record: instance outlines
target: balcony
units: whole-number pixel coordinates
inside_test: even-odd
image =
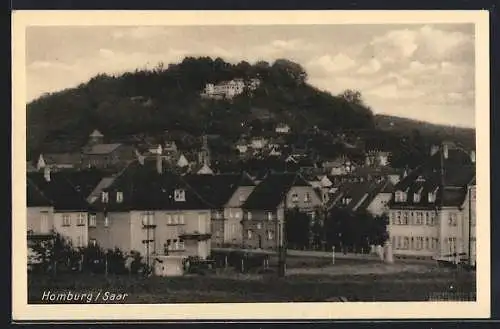
[[[200,232],[196,230],[192,231],[186,231],[182,230],[180,231],[179,232],[179,238],[183,239],[184,240],[193,240],[202,241],[207,240],[211,238],[212,234],[207,232]]]

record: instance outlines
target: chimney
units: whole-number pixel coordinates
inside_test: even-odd
[[[476,155],[475,150],[472,150],[470,153],[470,158],[472,163],[476,163]]]
[[[439,151],[439,146],[435,145],[432,145],[431,148],[430,154],[431,156],[435,154]]]
[[[162,174],[163,172],[162,164],[163,164],[162,158],[161,154],[157,154],[156,157],[156,167],[158,174]]]
[[[444,143],[443,146],[443,157],[444,159],[448,159],[448,144]]]
[[[51,180],[51,176],[50,169],[47,165],[44,169],[44,177],[47,182],[50,182]]]

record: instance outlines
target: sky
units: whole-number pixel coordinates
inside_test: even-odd
[[[474,24],[400,25],[390,24],[358,25],[194,26],[132,26],[128,27],[98,26],[34,26],[26,28],[26,55],[27,97],[29,102],[43,94],[77,86],[99,73],[117,74],[137,69],[154,68],[160,61],[165,64],[179,62],[186,56],[205,56],[220,57],[229,62],[236,63],[243,60],[253,63],[258,60],[273,61],[278,58],[286,58],[299,63],[307,70],[309,84],[336,95],[346,89],[355,89],[361,91],[365,103],[376,113],[400,116],[437,123],[468,127],[475,127],[474,98],[475,63],[474,52]]]

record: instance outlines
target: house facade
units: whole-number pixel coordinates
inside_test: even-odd
[[[242,226],[241,222],[243,212],[240,208],[256,185],[247,173],[237,174],[227,173],[229,174],[207,175],[188,175],[184,177],[185,181],[211,206],[211,223],[212,237],[211,242],[213,246],[220,246],[224,244],[241,245],[242,235]]]
[[[159,157],[154,161],[134,162],[116,178],[110,186],[102,190],[101,195],[94,203],[100,211],[92,223],[89,231],[91,242],[106,248],[119,248],[124,252],[137,251],[147,258],[157,255],[164,255],[197,256],[205,259],[210,253],[210,245],[211,233],[210,221],[211,213],[210,206],[179,176],[170,172],[163,172],[163,159]]]
[[[99,131],[94,131],[89,137],[89,142],[81,149],[81,166],[84,168],[91,168],[110,169],[123,168],[131,161],[136,160],[136,148],[130,145],[119,143],[105,143],[103,135]]]
[[[53,215],[54,211],[53,204],[48,198],[44,196],[42,191],[28,178],[27,181],[27,229],[28,237],[35,235],[49,235],[54,225],[54,219]]]
[[[302,212],[309,214],[314,221],[315,212],[322,207],[322,200],[311,185],[298,173],[269,173],[260,184],[258,184],[243,205],[243,231],[242,240],[243,246],[251,248],[268,249],[276,249],[282,240],[281,232],[284,227],[285,214],[288,209],[297,209]]]
[[[459,149],[450,150],[446,147],[434,153],[419,169],[410,173],[395,186],[394,193],[389,205],[389,216],[390,222],[388,226],[391,241],[395,255],[414,256],[450,260],[459,255],[461,259],[468,258],[468,242],[471,237],[467,230],[469,218],[468,213],[468,196],[471,182],[475,176],[475,166],[468,154]]]
[[[42,207],[31,207],[28,203],[28,230],[36,234],[47,234],[54,231],[62,235],[75,248],[88,246],[88,214],[92,209],[83,196],[68,179],[63,172],[59,173],[51,173],[50,169],[46,168],[43,174],[39,173],[32,173],[28,174],[28,189],[35,189],[48,202]],[[48,207],[49,203],[53,207]]]

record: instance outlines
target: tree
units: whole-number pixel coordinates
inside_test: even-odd
[[[349,103],[358,105],[362,105],[364,104],[361,93],[360,91],[350,89],[346,89],[345,91],[338,95],[339,97],[343,99]]]
[[[307,214],[300,212],[297,207],[296,209],[288,210],[286,213],[285,227],[288,246],[296,249],[300,249],[308,247],[309,242],[310,224],[310,218]]]
[[[273,63],[272,68],[273,72],[283,77],[287,77],[293,81],[300,84],[304,83],[307,79],[307,74],[303,67],[299,64],[286,59],[278,59]]]

